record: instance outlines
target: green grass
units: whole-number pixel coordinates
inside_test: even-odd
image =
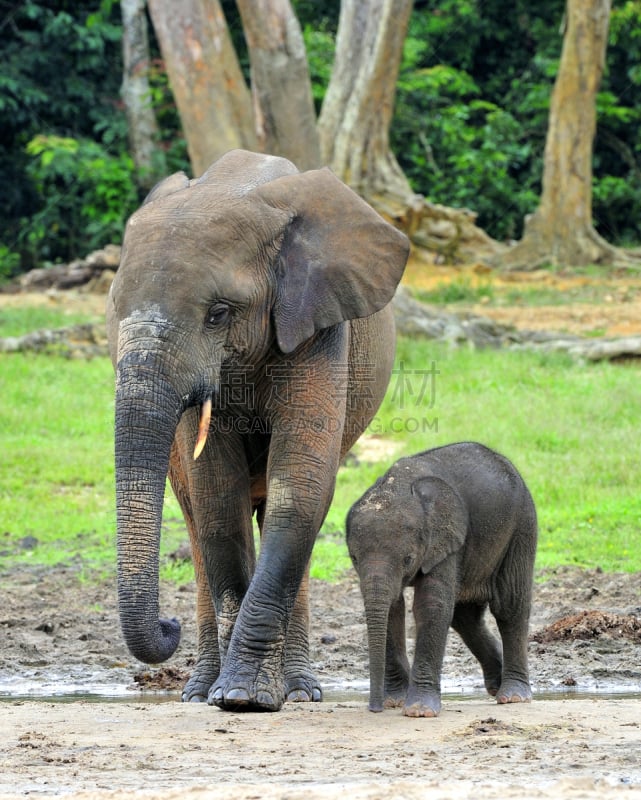
[[[432,290],[421,290],[414,292],[415,297],[422,302],[441,305],[447,305],[459,303],[470,304],[481,302],[488,302],[494,299],[495,293],[491,280],[486,280],[473,284],[469,278],[465,276],[450,282],[441,282]]]
[[[638,489],[641,478],[641,461],[638,457],[639,415],[639,368],[607,364],[581,365],[560,354],[546,356],[524,352],[476,351],[465,348],[455,350],[439,344],[404,339],[399,342],[397,364],[402,361],[408,369],[429,370],[433,361],[437,368],[435,397],[426,389],[421,403],[416,403],[423,377],[416,375],[414,397],[407,391],[403,410],[391,399],[402,376],[393,376],[386,398],[372,426],[378,436],[396,445],[393,453],[375,463],[344,467],[338,475],[336,496],[323,530],[342,530],[345,510],[396,458],[455,441],[478,440],[508,456],[522,473],[537,503],[540,530],[537,566],[541,568],[569,564],[612,571],[641,571],[641,496]]]
[[[0,338],[20,336],[39,329],[56,329],[87,322],[96,322],[96,319],[90,318],[85,314],[71,312],[62,308],[39,307],[21,308],[15,308],[5,307],[0,310]]]
[[[581,365],[561,355],[455,349],[434,342],[400,339],[396,368],[385,400],[368,433],[339,472],[335,497],[315,548],[312,575],[333,580],[350,567],[344,543],[344,519],[350,506],[398,457],[447,443],[469,439],[481,441],[512,458],[530,487],[539,512],[540,536],[537,564],[539,568],[570,564],[610,571],[641,571],[641,461],[638,457],[639,413],[639,367],[607,364]],[[115,563],[115,526],[113,448],[113,373],[107,358],[78,362],[48,355],[0,355],[0,561],[7,568],[15,563],[76,564],[89,577],[95,572],[113,574]],[[187,538],[178,505],[169,492],[166,502],[162,542],[162,574],[182,583],[191,579],[192,566],[168,557]]]
[[[474,281],[466,274],[452,281],[439,283],[434,289],[413,291],[414,296],[422,302],[439,305],[469,305],[483,303],[490,307],[515,306],[533,307],[566,305],[574,303],[583,303],[604,304],[621,301],[623,297],[633,298],[637,292],[631,290],[622,294],[615,286],[602,281],[598,283],[589,283],[561,289],[554,285],[536,284],[529,286],[520,285],[513,287],[501,285],[494,281],[491,275]]]

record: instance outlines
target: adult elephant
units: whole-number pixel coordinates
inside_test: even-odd
[[[181,634],[177,619],[160,619],[158,593],[159,540],[165,482],[168,475],[183,512],[190,535],[197,585],[198,660],[183,693],[183,700],[205,700],[224,708],[278,710],[285,700],[321,700],[320,686],[310,667],[308,653],[307,567],[316,536],[332,498],[339,461],[371,420],[385,392],[392,366],[395,333],[389,303],[402,274],[408,253],[407,240],[326,169],[301,173],[286,159],[233,150],[214,163],[200,179],[190,181],[180,172],[161,182],[127,223],[120,266],[112,286],[107,311],[110,350],[116,370],[115,444],[118,541],[118,585],[121,626],[130,651],[140,660],[155,664],[173,655]],[[261,531],[260,555],[256,565],[251,517],[256,513]]]

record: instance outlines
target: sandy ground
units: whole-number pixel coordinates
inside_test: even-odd
[[[382,798],[586,798],[641,798],[641,575],[613,575],[569,569],[538,575],[531,626],[530,669],[536,699],[528,705],[498,706],[483,691],[479,668],[455,634],[451,634],[444,666],[444,705],[439,719],[408,720],[397,709],[374,715],[367,711],[367,655],[362,604],[355,575],[335,586],[313,583],[312,659],[326,693],[323,704],[286,705],[278,714],[235,714],[203,705],[182,705],[177,698],[194,659],[194,585],[161,587],[162,612],[183,621],[183,641],[177,654],[164,669],[148,671],[129,656],[119,634],[113,577],[102,582],[84,581],[77,567],[3,572],[0,558],[0,800],[60,796],[96,800],[128,798],[254,800],[350,797],[354,800]],[[520,327],[616,335],[641,333],[641,279],[625,279],[608,288],[596,285],[597,301],[531,308],[477,305],[471,310]],[[55,292],[48,295],[0,295],[0,304],[57,304],[70,310],[102,314],[104,296]],[[493,277],[497,293],[505,282],[550,282],[563,291],[583,291],[591,279],[536,275]],[[484,270],[471,267],[456,271],[435,267],[429,271],[429,285],[453,279],[487,280]],[[421,283],[409,270],[409,283]]]

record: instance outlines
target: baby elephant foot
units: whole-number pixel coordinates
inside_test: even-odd
[[[384,708],[394,708],[403,707],[406,701],[407,687],[403,686],[402,688],[386,688],[385,693]]]
[[[410,717],[417,717],[432,718],[439,715],[441,708],[441,701],[440,692],[434,690],[430,690],[421,692],[415,689],[409,691],[403,710],[403,715]]]
[[[525,681],[514,679],[507,679],[502,683],[500,688],[496,694],[496,699],[499,704],[526,702],[532,701],[532,693],[530,685]]]
[[[409,676],[405,670],[396,669],[385,675],[384,686],[384,700],[383,704],[384,708],[396,708],[404,706],[409,686]]]
[[[285,683],[286,702],[322,702],[322,690],[319,682],[316,676],[310,672],[296,675],[287,675]]]

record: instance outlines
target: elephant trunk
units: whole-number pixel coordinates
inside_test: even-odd
[[[118,366],[115,419],[115,438],[119,608],[122,631],[129,650],[138,659],[147,663],[159,663],[169,658],[177,648],[180,638],[180,625],[177,619],[160,619],[158,584],[160,531],[165,488],[171,448],[182,406],[179,394],[162,378],[150,378],[149,364],[128,366],[124,358]]]
[[[386,653],[389,615],[391,606],[391,596],[385,580],[373,578],[369,580],[362,586],[365,608],[368,638],[370,684],[369,710],[373,712],[383,712],[384,704]]]

